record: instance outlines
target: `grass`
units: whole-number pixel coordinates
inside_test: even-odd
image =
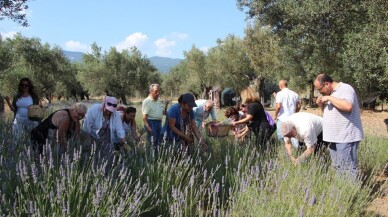
[[[135,144],[136,151],[129,155],[123,155],[118,159],[108,174],[105,169],[110,161],[104,160],[90,149],[86,149],[87,144],[71,144],[68,153],[59,156],[48,147],[42,156],[37,156],[29,147],[27,134],[15,139],[11,131],[11,123],[9,116],[0,120],[0,179],[2,183],[0,190],[0,216],[51,216],[55,215],[66,216],[224,216],[374,216],[365,211],[368,204],[377,194],[372,178],[388,159],[388,153],[384,151],[386,147],[385,139],[369,135],[360,145],[359,154],[359,163],[365,178],[358,182],[352,182],[336,175],[324,158],[316,156],[300,166],[293,166],[286,156],[283,146],[276,142],[271,143],[265,152],[249,143],[241,145],[229,138],[206,138],[210,148],[207,154],[195,152],[189,157],[168,146],[162,149],[157,158],[148,152],[145,143]],[[141,118],[138,111],[136,119],[140,130]],[[58,107],[54,106],[52,111]]]

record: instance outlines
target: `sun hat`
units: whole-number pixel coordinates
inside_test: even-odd
[[[108,111],[112,112],[116,111],[116,109],[118,101],[115,97],[107,96],[106,96],[104,101],[105,105],[105,107]]]

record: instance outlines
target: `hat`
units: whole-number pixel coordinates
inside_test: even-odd
[[[106,96],[104,101],[105,105],[105,108],[111,112],[117,111],[116,110],[116,109],[118,101],[115,97],[107,96]]]
[[[193,95],[189,93],[186,93],[182,95],[182,102],[186,103],[191,107],[197,107],[197,103],[196,105],[194,97]]]

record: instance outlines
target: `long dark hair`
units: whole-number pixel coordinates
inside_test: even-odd
[[[21,79],[20,80],[18,88],[17,98],[20,98],[22,96],[23,92],[23,83],[26,82],[27,82],[29,86],[28,91],[30,95],[33,99],[37,99],[38,97],[37,93],[36,92],[32,82],[29,78],[25,77]]]

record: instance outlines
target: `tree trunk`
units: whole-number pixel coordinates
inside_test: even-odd
[[[310,108],[313,108],[315,104],[314,99],[314,85],[313,81],[309,81],[310,85],[310,91],[309,100],[309,104]]]
[[[209,99],[209,93],[212,89],[214,87],[204,87],[203,92],[201,96],[202,99]]]
[[[250,82],[250,86],[258,92],[259,96],[260,99],[262,104],[264,103],[264,85],[265,77],[257,76],[259,77],[256,77],[252,80]]]
[[[122,101],[122,104],[127,105],[126,97],[125,94],[120,94],[120,97]]]

